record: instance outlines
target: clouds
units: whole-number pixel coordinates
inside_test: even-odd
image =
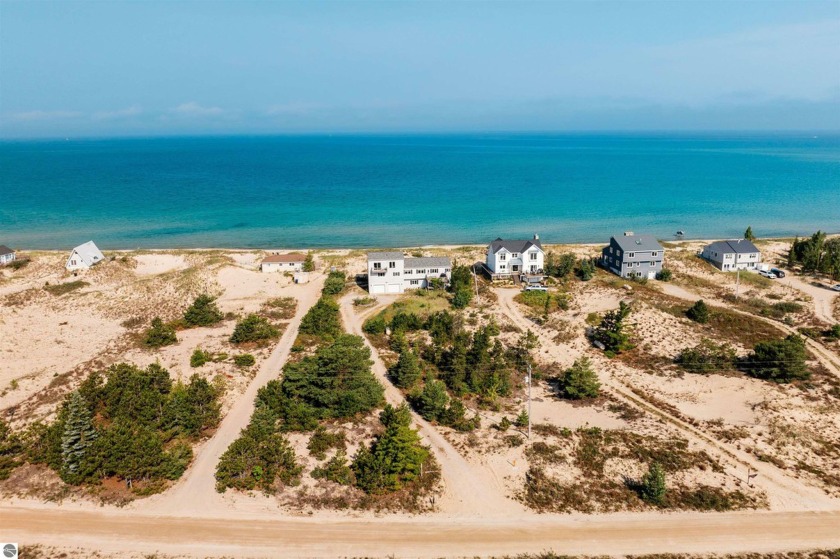
[[[219,107],[209,107],[203,106],[193,100],[189,102],[183,103],[172,109],[169,112],[175,115],[185,117],[207,117],[224,115],[226,111]]]
[[[142,109],[137,105],[136,105],[122,109],[111,111],[99,111],[92,114],[91,117],[94,120],[120,120],[139,116],[143,113]]]
[[[56,110],[52,111],[38,110],[31,110],[28,111],[13,113],[9,116],[11,120],[19,122],[30,122],[62,120],[76,118],[82,116],[82,113],[74,111],[68,111]]]

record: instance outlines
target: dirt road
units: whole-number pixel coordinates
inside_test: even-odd
[[[2,507],[0,511],[0,541],[33,542],[63,547],[80,546],[105,552],[182,553],[195,556],[276,557],[388,557],[488,556],[552,550],[561,554],[605,555],[655,553],[718,553],[757,552],[840,547],[840,512],[685,514],[628,514],[594,517],[566,516],[534,517],[528,520],[478,520],[472,519],[446,520],[423,518],[400,519],[332,519],[320,518],[261,520],[228,519],[160,518],[121,511],[82,511],[29,509]]]
[[[524,512],[524,506],[504,496],[504,488],[491,471],[479,465],[472,465],[467,462],[440,432],[417,414],[413,412],[414,421],[423,440],[433,451],[440,465],[445,488],[444,494],[437,504],[438,508],[444,512],[475,516],[497,516]],[[341,316],[345,327],[349,332],[363,337],[362,326],[364,319],[394,300],[381,297],[378,305],[357,315],[352,304],[352,296],[348,295],[341,300]],[[387,367],[365,337],[365,343],[371,348],[374,373],[385,388],[386,401],[393,405],[400,405],[405,401],[402,392],[387,379]]]
[[[788,273],[787,277],[776,281],[779,281],[810,296],[813,301],[815,316],[820,320],[824,321],[829,325],[838,322],[833,313],[834,302],[840,294],[818,284],[810,283],[814,280],[801,279]]]

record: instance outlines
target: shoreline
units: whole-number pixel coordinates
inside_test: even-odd
[[[459,244],[438,244],[422,245],[346,247],[337,246],[330,247],[200,247],[112,248],[105,246],[99,246],[104,251],[123,253],[154,253],[226,251],[231,252],[312,252],[316,254],[320,252],[337,252],[344,251],[348,253],[374,251],[386,249],[407,251],[412,250],[455,250],[463,248],[475,249],[480,248],[485,248],[489,242],[484,244],[471,243]],[[543,243],[543,248],[556,247],[602,247],[610,243],[608,239],[602,242]],[[676,244],[709,243],[721,240],[729,240],[735,237],[723,237],[713,238],[706,238],[669,240],[657,239],[660,243]],[[28,248],[11,246],[14,250],[20,253],[46,253],[65,252],[70,250],[74,247],[60,248]],[[777,237],[761,237],[754,242],[758,243],[792,242],[796,237],[784,236]],[[840,237],[840,232],[824,232],[827,238]]]

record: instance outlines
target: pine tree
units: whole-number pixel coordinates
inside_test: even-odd
[[[187,324],[191,326],[210,326],[222,321],[224,316],[215,303],[215,299],[207,294],[203,294],[198,296],[190,307],[186,311],[184,315],[184,319]]]
[[[390,373],[395,385],[401,388],[410,388],[414,386],[420,378],[421,372],[418,359],[412,350],[405,350],[400,353],[399,360],[391,369]]]
[[[313,272],[315,268],[314,263],[314,256],[310,251],[306,256],[301,269],[305,272]]]
[[[708,323],[710,315],[708,307],[703,300],[698,300],[695,304],[686,311],[686,316],[690,319],[698,323],[703,324]]]
[[[655,462],[651,464],[647,473],[642,480],[639,490],[640,497],[645,501],[651,504],[660,505],[664,502],[664,498],[667,491],[664,471],[659,463]]]
[[[748,226],[744,234],[744,239],[750,241],[755,241],[756,239],[752,231],[751,226]]]
[[[594,398],[599,395],[600,385],[597,375],[592,369],[590,360],[586,357],[582,357],[574,362],[573,366],[566,371],[560,383],[561,390],[566,398],[573,399]]]
[[[62,460],[62,477],[67,481],[75,480],[80,471],[80,467],[89,449],[97,438],[97,433],[92,423],[91,415],[86,402],[78,392],[72,392],[68,404],[68,411],[61,442]]]

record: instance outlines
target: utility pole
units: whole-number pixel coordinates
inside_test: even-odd
[[[479,301],[479,296],[477,284],[477,275],[473,266],[473,269],[471,270],[474,281],[474,288],[475,292],[476,302],[477,304]]]
[[[528,385],[528,439],[532,438],[531,437],[532,425],[532,412],[531,405],[532,397],[531,399],[532,377],[532,367],[530,363],[528,365],[528,377],[527,381]]]

